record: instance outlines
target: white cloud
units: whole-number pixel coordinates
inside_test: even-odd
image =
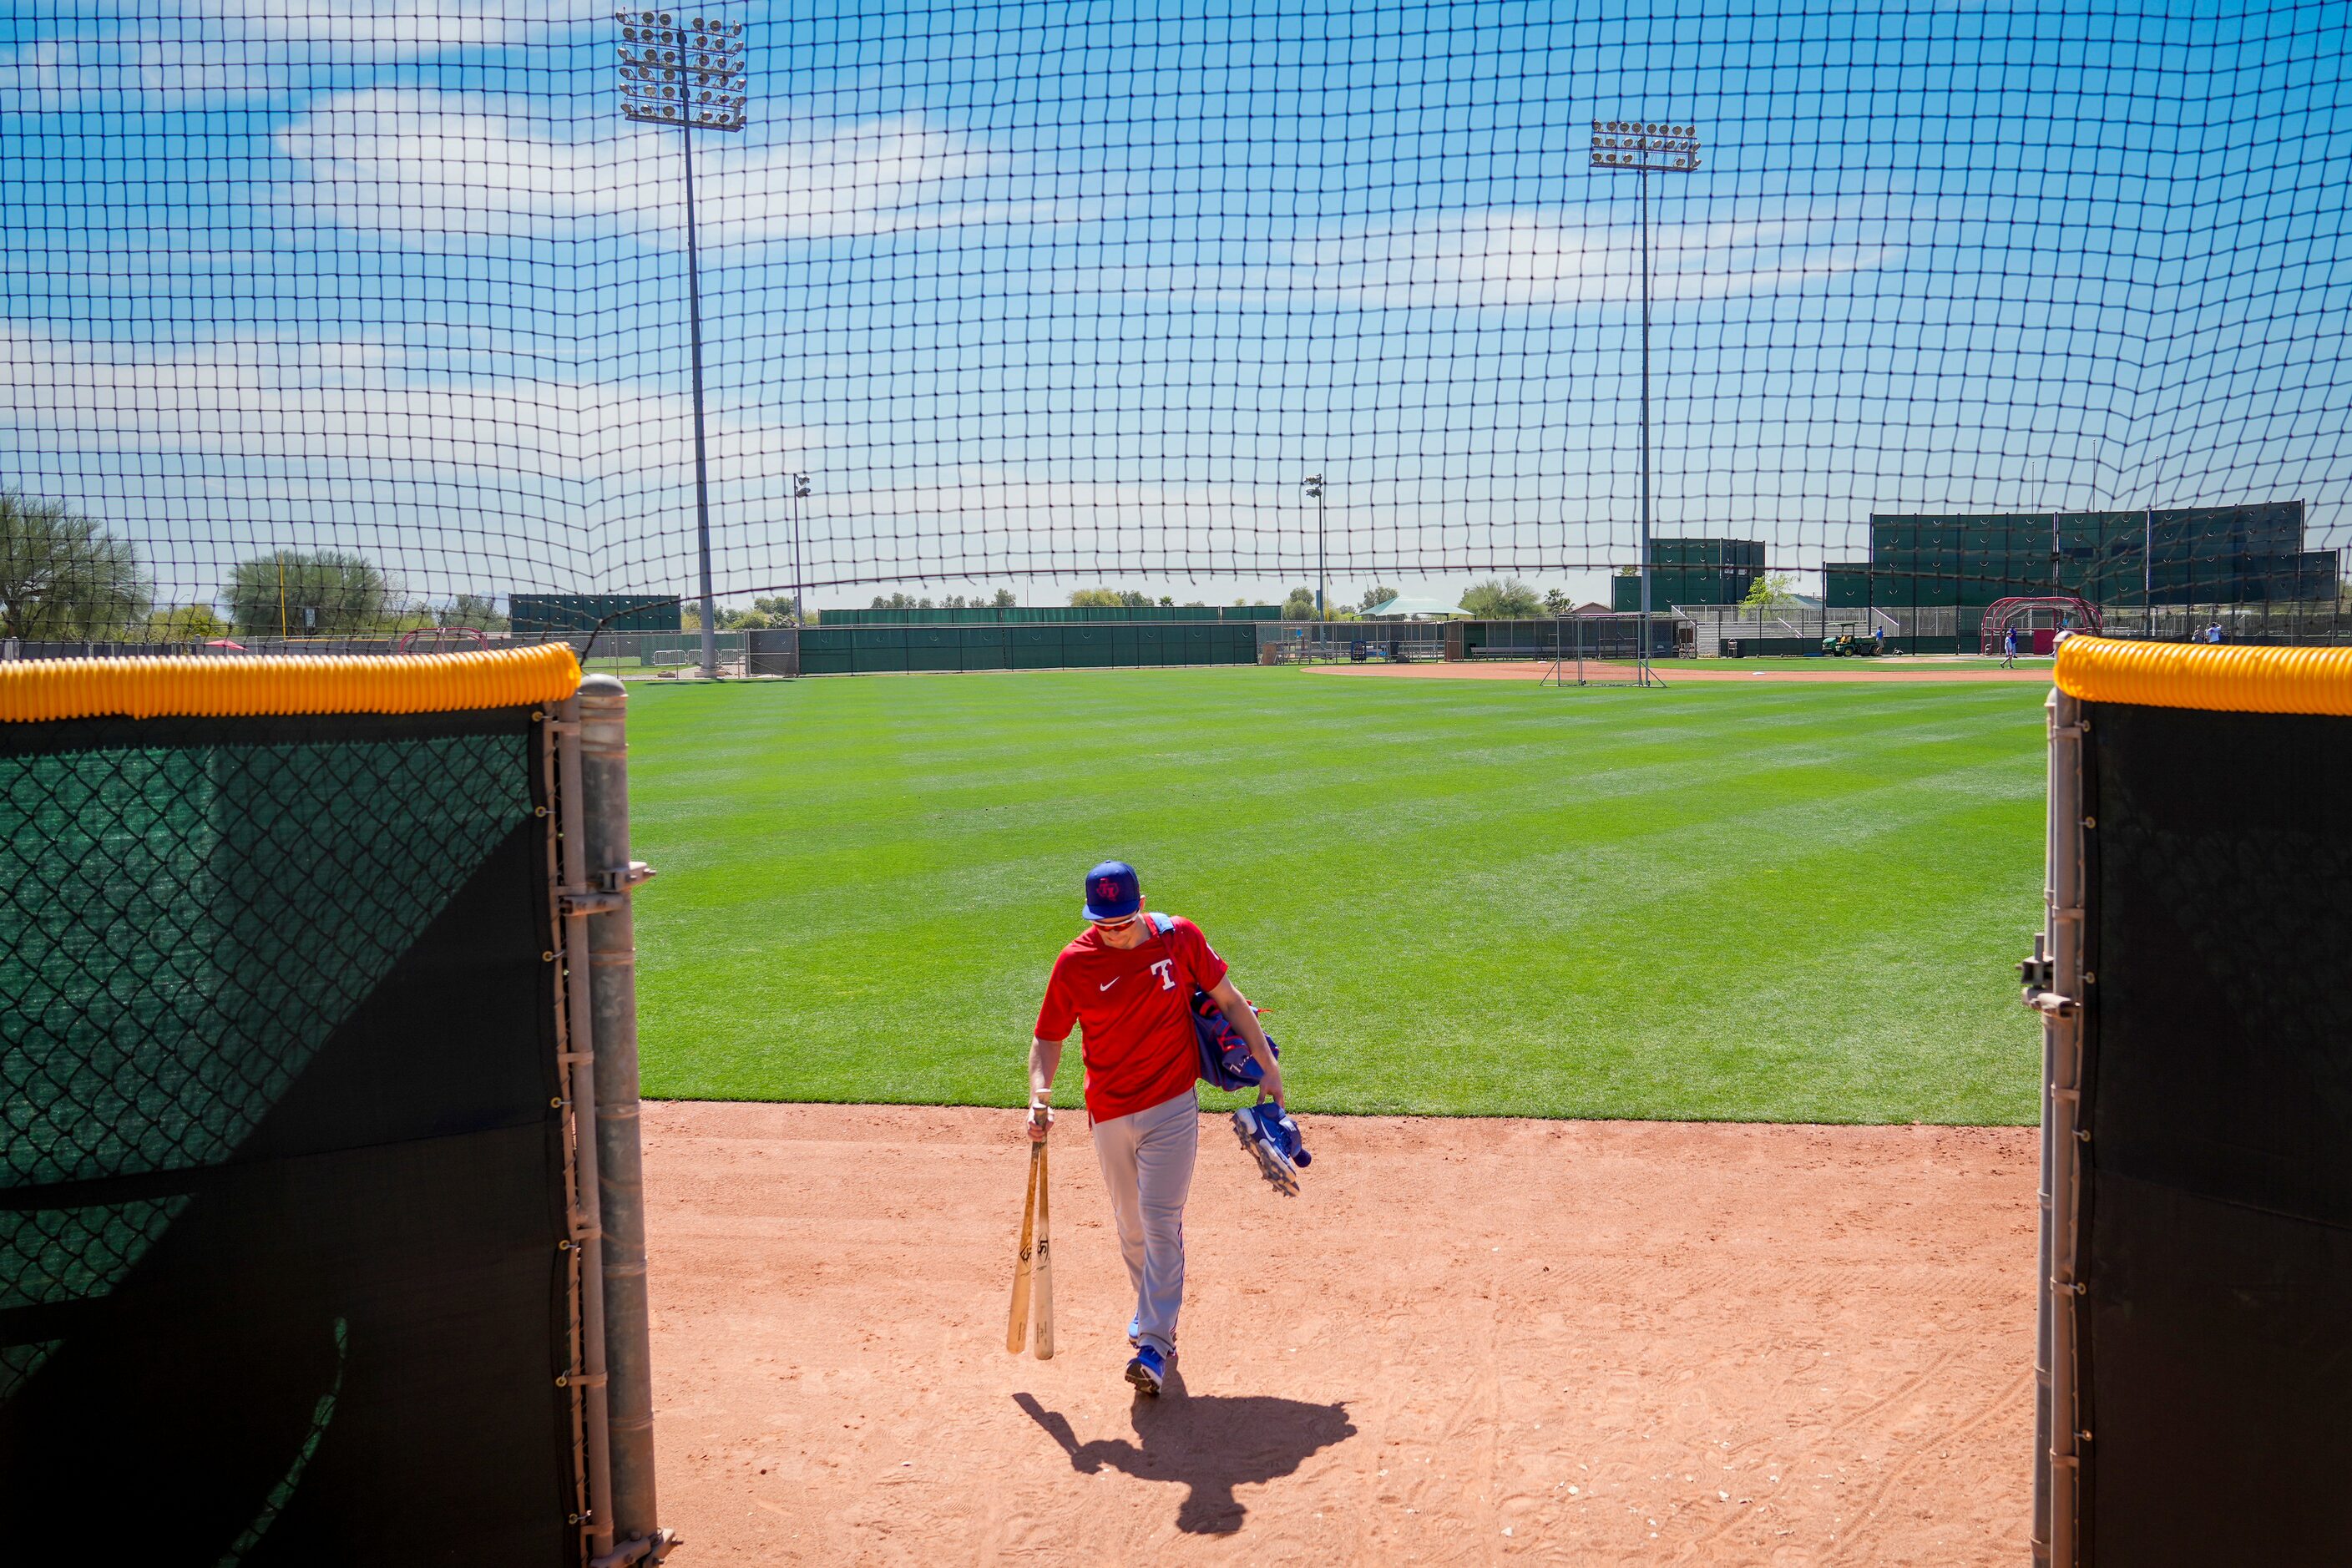
[[[347,228],[394,235],[428,247],[488,238],[577,237],[583,231],[627,234],[656,247],[682,247],[678,137],[667,128],[629,125],[611,105],[604,135],[574,140],[484,100],[429,90],[378,89],[323,98],[279,134],[279,147],[302,168],[296,200]],[[795,139],[764,141],[707,133],[697,140],[697,209],[705,243],[719,246],[879,234],[973,224],[1037,222],[1075,216],[1072,208],[1040,193],[1045,181],[1013,156],[909,114],[849,124]]]
[[[610,15],[606,8],[572,0],[362,0],[257,6],[236,0],[211,0],[159,16],[134,9],[99,17],[81,31],[35,39],[0,54],[0,102],[11,112],[119,111],[152,103],[183,110],[299,91],[313,72],[368,63],[393,64],[467,49],[494,47],[599,22]]]
[[[143,540],[169,597],[208,596],[226,564],[255,547],[362,547],[420,592],[594,586],[625,571],[655,583],[679,581],[686,547],[677,531],[690,515],[691,403],[682,395],[621,384],[520,375],[453,375],[392,342],[247,336],[151,349],[0,324],[0,370],[18,394],[0,423],[0,467],[11,484],[68,500]],[[766,520],[780,513],[791,474],[817,465],[809,432],[715,411],[709,423],[715,500],[731,518]]]
[[[123,110],[144,100],[180,109],[194,109],[287,90],[296,79],[284,61],[260,58],[229,37],[121,33],[92,37],[42,39],[0,56],[0,103],[15,113]]]
[[[1638,246],[1633,230],[1619,225],[1574,223],[1555,211],[1485,210],[1451,214],[1406,226],[1359,230],[1305,242],[1293,248],[1289,277],[1294,286],[1373,308],[1453,306],[1504,308],[1631,301],[1640,298]],[[1864,227],[1885,227],[1885,221],[1820,216],[1780,222],[1657,226],[1654,230],[1653,298],[1663,301],[1780,291],[1833,276],[1885,267],[1902,254],[1898,247],[1863,237]]]
[[[140,539],[171,603],[209,599],[236,561],[278,547],[360,550],[400,577],[410,593],[683,588],[693,583],[692,407],[677,394],[613,382],[450,374],[396,342],[233,337],[157,348],[69,337],[19,324],[0,326],[0,372],[20,394],[0,420],[0,470],[11,484],[67,500]],[[1310,570],[1315,534],[1294,482],[1163,482],[1150,474],[1053,476],[1038,462],[904,468],[864,429],[806,430],[719,407],[709,420],[716,578],[720,593],[766,591],[791,584],[790,476],[813,473],[804,556],[812,581],[844,584],[1011,576],[1043,570],[1092,579]],[[1538,555],[1531,511],[1415,486],[1391,499],[1370,540],[1412,536],[1444,517],[1454,537]],[[1349,498],[1335,512],[1334,571],[1350,570]]]
[[[14,327],[0,329],[0,363],[21,393],[9,424],[16,429],[70,433],[112,448],[257,456],[275,453],[352,462],[465,468],[496,451],[501,468],[582,483],[615,479],[638,469],[644,451],[690,441],[691,404],[686,398],[612,383],[516,376],[476,379],[436,371],[394,345],[366,340],[307,341],[279,337],[218,339],[157,351]],[[714,458],[736,474],[787,471],[804,458],[805,437],[780,426],[733,423],[722,416],[714,420]]]
[[[268,10],[245,0],[212,0],[193,8],[226,29],[251,39],[336,47],[358,54],[402,58],[514,42],[558,27],[603,21],[610,16],[610,7],[571,0],[337,0],[331,5],[286,5]]]
[[[1504,309],[1629,303],[1640,298],[1637,231],[1611,208],[1595,208],[1589,218],[1549,209],[1488,209],[1436,213],[1388,226],[1359,226],[1312,235],[1265,249],[1230,246],[1180,261],[1136,265],[1104,248],[1099,265],[1055,266],[1038,284],[1059,293],[1110,294],[1180,307],[1292,312],[1320,304],[1377,310],[1423,308]],[[1776,292],[1900,263],[1905,248],[1884,236],[1891,221],[1836,214],[1774,222],[1664,225],[1654,228],[1653,298],[1659,302]]]

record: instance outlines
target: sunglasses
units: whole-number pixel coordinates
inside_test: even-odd
[[[1118,930],[1131,926],[1142,917],[1139,910],[1136,914],[1111,920],[1100,920],[1090,921],[1094,930],[1105,931]]]

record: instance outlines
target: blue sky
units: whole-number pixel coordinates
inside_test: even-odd
[[[1009,584],[1028,602],[1102,582],[1218,602],[1310,580],[1318,551],[1305,474],[1329,476],[1328,548],[1335,595],[1380,581],[1441,594],[1497,570],[1600,597],[1606,567],[1634,558],[1639,338],[1633,180],[1588,167],[1594,117],[1696,122],[1706,163],[1658,193],[1654,353],[1659,531],[1767,539],[1778,565],[1858,557],[1869,512],[2306,500],[2317,544],[2347,538],[2344,205],[2352,149],[2343,95],[2347,6],[2284,5],[2220,19],[2188,7],[1868,6],[1215,5],[714,6],[750,24],[752,130],[697,141],[717,568],[722,592],[811,583],[818,605]],[[204,600],[243,554],[326,545],[365,550],[421,592],[689,588],[693,547],[678,135],[620,120],[611,13],[559,0],[369,0],[321,18],[289,0],[115,4],[17,13],[0,37],[0,349],[20,395],[0,422],[5,482],[72,501],[142,541],[173,600]],[[789,476],[814,481],[794,565]]]

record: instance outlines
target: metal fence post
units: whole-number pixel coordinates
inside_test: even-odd
[[[632,916],[630,889],[650,873],[629,857],[625,687],[613,677],[591,676],[579,688],[585,853],[590,885],[601,898],[584,922],[595,1047],[593,1068],[604,1306],[614,1531],[618,1541],[608,1562],[658,1561],[675,1541],[658,1526],[654,1457]]]
[[[574,1211],[570,1217],[571,1238],[576,1252],[580,1295],[579,1363],[587,1540],[592,1557],[605,1557],[614,1547],[609,1439],[610,1430],[599,1163],[593,1074],[595,1036],[590,993],[590,966],[572,909],[563,906],[556,913],[564,929],[566,1091],[572,1108]],[[579,698],[576,694],[558,706],[555,723],[556,776],[562,837],[559,863],[562,893],[573,894],[587,886]]]
[[[2053,1568],[2074,1568],[2079,1533],[2081,1439],[2076,1358],[2080,1284],[2078,1278],[2084,1000],[2083,963],[2088,900],[2084,861],[2084,756],[2088,724],[2078,699],[2055,691],[2049,700],[2048,825],[2046,928],[2036,958],[2046,958],[2026,996],[2043,1015],[2045,1060],[2042,1138],[2041,1282],[2038,1309],[2034,1556]]]

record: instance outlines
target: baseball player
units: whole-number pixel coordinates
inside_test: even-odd
[[[1133,1353],[1125,1377],[1141,1394],[1158,1395],[1174,1350],[1184,1279],[1182,1220],[1197,1152],[1199,1114],[1194,1085],[1201,1061],[1192,1002],[1196,986],[1214,998],[1262,1070],[1261,1090],[1279,1106],[1286,1096],[1279,1064],[1252,1010],[1227,977],[1226,967],[1191,921],[1146,916],[1137,872],[1124,861],[1107,861],[1087,873],[1085,912],[1089,927],[1062,951],[1054,964],[1033,1035],[1027,1130],[1032,1140],[1045,1141],[1054,1118],[1048,1098],[1072,1024],[1081,1028],[1085,1101],[1137,1307],[1129,1327]]]

